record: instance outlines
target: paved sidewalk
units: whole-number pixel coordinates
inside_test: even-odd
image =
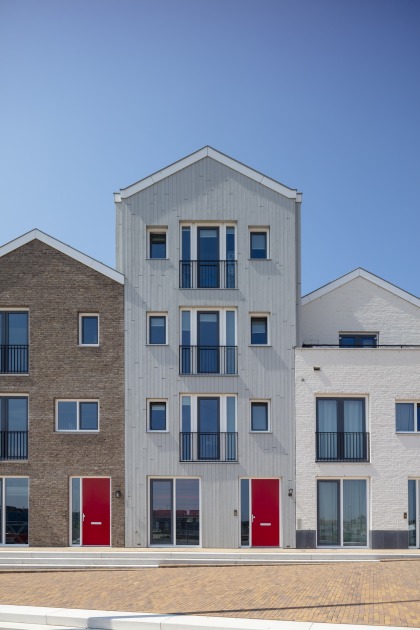
[[[197,567],[188,567],[109,571],[105,570],[64,572],[0,573],[0,604],[151,612],[163,614],[182,614],[333,623],[420,627],[420,560],[399,560],[371,563],[345,562],[316,565]]]

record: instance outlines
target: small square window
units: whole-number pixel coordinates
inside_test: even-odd
[[[250,231],[250,259],[268,259],[268,235],[267,231]]]
[[[166,431],[166,401],[149,401],[149,431]]]
[[[148,343],[151,345],[164,345],[167,343],[166,336],[166,323],[167,315],[149,315],[148,330]]]
[[[252,316],[251,319],[251,345],[268,345],[268,318],[265,316]]]
[[[251,402],[251,431],[262,432],[268,432],[269,428],[269,417],[268,410],[269,406],[268,402]]]
[[[149,234],[149,257],[152,259],[167,259],[166,248],[166,232],[162,231],[158,232],[154,232],[150,231]]]
[[[99,425],[99,405],[98,401],[59,400],[57,403],[57,431],[98,431]]]
[[[99,345],[99,316],[96,314],[81,314],[79,317],[79,344],[85,346],[95,346]]]

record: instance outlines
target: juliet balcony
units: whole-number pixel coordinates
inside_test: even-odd
[[[238,436],[237,432],[213,432],[209,433],[197,432],[180,432],[180,452],[179,454],[181,462],[238,462]]]
[[[182,375],[235,375],[238,373],[237,358],[238,354],[237,350],[237,346],[197,346],[183,345],[179,347],[179,373]]]
[[[316,432],[316,462],[369,462],[369,433],[365,432]]]
[[[29,345],[0,345],[0,374],[27,374],[29,371]]]
[[[185,289],[237,289],[237,261],[233,260],[179,260],[179,287]]]
[[[28,431],[0,431],[0,461],[23,460],[28,460]]]

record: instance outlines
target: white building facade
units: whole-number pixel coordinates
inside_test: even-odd
[[[126,545],[131,546],[276,547],[295,547],[294,376],[293,371],[300,300],[300,194],[207,146],[201,150],[116,194],[117,232],[117,269],[125,275],[126,381]]]
[[[420,430],[420,300],[362,269],[359,269],[302,298],[301,331],[302,345],[296,349],[295,393],[296,397],[296,494],[297,548],[333,547],[407,548],[419,546]]]

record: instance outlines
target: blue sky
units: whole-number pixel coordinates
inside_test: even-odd
[[[0,243],[4,243],[36,227],[111,266],[115,262],[113,193],[207,144],[303,193],[302,273],[304,294],[360,265],[420,297],[419,249],[420,209],[420,1],[409,0],[0,0],[0,180],[2,197]]]

